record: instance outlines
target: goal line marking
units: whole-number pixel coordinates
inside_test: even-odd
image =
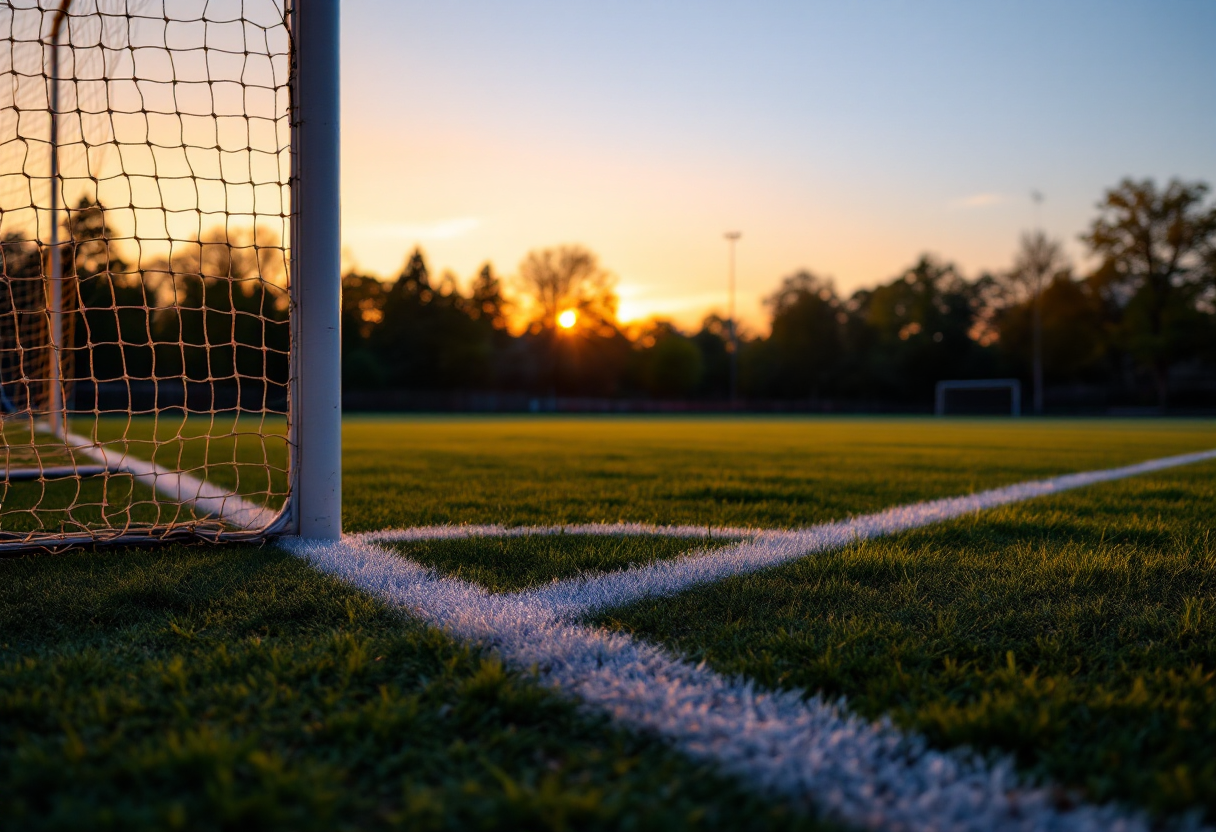
[[[226,523],[241,529],[257,529],[265,527],[276,515],[276,511],[240,497],[227,490],[187,473],[172,470],[121,451],[109,448],[84,437],[69,433],[65,438],[68,445],[101,465],[109,472],[124,472],[130,474],[135,481],[150,487],[173,502],[188,505],[201,514],[214,516]]]
[[[283,545],[318,569],[452,634],[495,651],[506,663],[635,729],[657,733],[694,758],[707,759],[765,792],[780,795],[832,818],[866,827],[924,831],[1112,830],[1146,832],[1153,827],[1142,813],[1115,805],[1067,804],[1052,787],[1030,785],[1018,775],[1010,757],[985,758],[962,749],[935,751],[919,735],[902,732],[887,719],[868,721],[850,713],[845,702],[763,690],[747,679],[730,679],[628,635],[577,623],[572,616],[624,599],[676,592],[692,585],[781,563],[854,540],[915,528],[979,510],[1088,485],[1216,458],[1216,450],[995,489],[964,497],[919,503],[801,531],[770,531],[628,524],[504,528],[500,526],[427,527],[349,536],[338,542],[285,539]],[[382,546],[386,542],[505,535],[582,533],[690,536],[708,533],[751,538],[731,549],[517,593],[496,595],[468,582],[443,576]],[[1203,828],[1191,817],[1189,828]]]

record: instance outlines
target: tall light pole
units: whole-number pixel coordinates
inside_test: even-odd
[[[729,393],[732,406],[737,403],[738,393],[738,345],[736,319],[736,244],[741,236],[741,232],[731,231],[723,235],[728,242],[729,252],[729,323],[730,381]]]
[[[1033,409],[1036,416],[1041,416],[1043,412],[1042,309],[1042,286],[1045,267],[1040,258],[1036,258],[1034,265],[1034,286],[1032,334]],[[1034,204],[1035,230],[1038,239],[1045,242],[1041,224],[1041,206],[1044,198],[1042,193],[1034,189],[1031,193],[1031,199]]]

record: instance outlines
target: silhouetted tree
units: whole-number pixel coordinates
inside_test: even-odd
[[[935,382],[943,378],[975,377],[985,374],[983,350],[970,336],[980,303],[976,287],[963,279],[952,264],[944,263],[929,255],[923,255],[916,264],[890,283],[856,293],[851,304],[870,333],[856,333],[864,338],[859,345],[867,353],[866,368],[862,371],[870,380],[870,394],[912,400],[928,398]]]
[[[79,375],[103,382],[128,378],[149,379],[153,376],[154,345],[152,336],[153,316],[157,307],[154,288],[159,280],[144,281],[118,254],[112,241],[113,233],[107,222],[103,205],[83,199],[68,213],[67,224],[72,245],[67,262],[73,270],[80,305],[79,326],[74,327],[74,362]]]
[[[508,324],[507,320],[508,304],[503,294],[503,283],[495,274],[491,264],[487,262],[481,267],[473,281],[466,309],[467,314],[474,320],[484,320],[496,331],[505,332]]]
[[[153,328],[157,379],[184,378],[222,386],[242,387],[251,381],[250,395],[257,397],[266,394],[255,385],[266,379],[282,393],[288,379],[290,339],[285,257],[278,235],[267,227],[241,228],[216,227],[185,243],[177,245],[168,265],[171,281],[157,293],[165,296],[154,301]],[[146,295],[154,284],[147,269],[142,274]]]
[[[373,334],[384,319],[384,308],[387,292],[383,283],[376,278],[351,272],[342,277],[342,370],[344,387],[355,389],[377,388],[384,386],[388,379],[388,370],[378,356],[372,343]]]
[[[760,359],[764,366],[753,368],[753,387],[759,381],[759,391],[782,397],[816,397],[829,391],[841,368],[843,347],[842,326],[846,318],[832,283],[804,270],[786,278],[777,292],[764,300],[771,313],[771,333],[764,348],[752,360]],[[759,380],[754,376],[757,372],[763,374]]]
[[[430,283],[429,269],[421,248],[416,248],[410,255],[401,273],[389,288],[382,306],[383,319],[373,330],[370,337],[377,361],[386,381],[394,386],[428,389],[439,387],[438,374],[435,369],[437,356],[427,348],[434,340],[439,323],[430,305],[435,295]]]
[[[701,351],[697,344],[669,321],[657,320],[650,323],[639,335],[635,342],[637,353],[636,375],[639,385],[652,396],[663,398],[681,398],[690,395],[698,387],[704,373],[704,363]]]
[[[569,309],[576,312],[584,328],[616,329],[617,296],[615,290],[616,278],[612,273],[602,268],[597,255],[580,245],[564,245],[556,247],[530,251],[519,265],[519,286],[531,303],[532,324],[534,331],[553,330],[559,313]]]
[[[703,371],[701,381],[696,391],[698,395],[711,398],[726,399],[730,394],[730,356],[728,348],[730,341],[729,322],[722,315],[710,314],[703,319],[700,329],[692,338],[693,343],[697,346],[701,354]]]
[[[45,283],[39,246],[19,232],[8,232],[0,243],[0,262],[4,271],[0,278],[0,414],[28,409],[40,393],[29,384],[30,379],[45,378],[46,374],[42,369],[48,338]]]
[[[371,327],[364,343],[374,357],[374,366],[361,357],[359,368],[352,363],[352,371],[357,371],[360,384],[370,386],[384,384],[407,389],[436,390],[467,389],[492,385],[495,345],[504,321],[502,299],[495,286],[497,282],[487,264],[480,279],[474,281],[474,294],[481,292],[478,300],[462,295],[454,274],[445,271],[437,285],[432,285],[429,269],[421,249],[414,249],[402,273],[383,296],[379,320]]]
[[[1170,364],[1198,350],[1200,342],[1216,337],[1210,315],[1203,314],[1202,302],[1212,292],[1212,250],[1216,243],[1216,206],[1203,204],[1209,189],[1205,183],[1173,180],[1162,190],[1151,180],[1136,181],[1127,179],[1107,192],[1089,232],[1082,238],[1103,262],[1091,279],[1114,319],[1118,340],[1131,355],[1150,368],[1160,406],[1168,401]]]
[[[1041,297],[1044,369],[1045,383],[1105,382],[1110,380],[1101,300],[1088,282],[1075,280],[1068,269],[1056,273],[1042,291]],[[1009,305],[998,311],[995,321],[999,336],[998,350],[1015,362],[1019,374],[1030,369],[1034,321],[1034,299],[1030,297]]]
[[[520,263],[517,284],[525,299],[530,321],[525,342],[533,356],[546,356],[548,367],[548,391],[552,394],[611,395],[619,390],[630,362],[631,344],[619,329],[616,319],[617,300],[614,275],[600,265],[598,256],[579,244],[531,250]],[[576,312],[576,324],[567,330],[558,326],[557,317],[567,309]]]

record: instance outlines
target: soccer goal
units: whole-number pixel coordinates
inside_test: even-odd
[[[962,393],[971,400],[968,412],[996,413],[1002,412],[1005,406],[1004,399],[995,403],[991,401],[975,401],[976,393],[990,400],[993,393],[999,394],[1007,390],[1008,414],[1015,417],[1021,416],[1021,382],[1016,379],[980,379],[978,380],[947,380],[937,382],[935,390],[935,412],[937,416],[947,416],[947,407],[952,398],[962,398],[958,396],[950,397],[950,393]]]
[[[238,540],[285,534],[332,538],[340,535],[338,0],[7,0],[0,19],[0,550],[187,538]]]

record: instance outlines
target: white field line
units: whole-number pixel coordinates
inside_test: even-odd
[[[691,525],[661,526],[651,524],[618,522],[610,524],[599,523],[546,526],[527,526],[509,527],[493,524],[489,525],[431,526],[384,530],[357,534],[352,536],[364,542],[412,542],[434,540],[464,539],[478,537],[515,537],[569,535],[617,536],[647,536],[701,539],[731,539],[755,537],[763,531],[756,528],[695,526]]]
[[[920,737],[901,732],[887,720],[870,722],[850,714],[843,705],[790,693],[765,692],[746,680],[730,679],[673,657],[661,649],[624,635],[563,620],[535,598],[492,594],[464,581],[443,577],[376,544],[349,537],[341,542],[288,540],[288,548],[316,568],[442,628],[458,638],[479,643],[498,653],[509,666],[538,675],[540,683],[557,688],[632,728],[662,735],[688,755],[710,761],[762,791],[785,797],[834,819],[869,828],[907,832],[1148,832],[1150,825],[1141,815],[1112,806],[1073,805],[1063,809],[1057,790],[1022,784],[1009,759],[986,760],[965,751],[936,751]]]
[[[839,548],[852,542],[907,531],[1003,505],[1095,484],[1216,458],[1216,449],[1154,460],[1133,465],[1031,481],[963,496],[904,505],[873,514],[794,531],[678,526],[657,527],[640,524],[599,524],[541,527],[449,526],[375,532],[358,536],[366,542],[399,542],[479,536],[521,536],[543,534],[655,535],[697,538],[744,538],[740,544],[721,548],[695,551],[681,557],[611,573],[580,576],[517,593],[521,600],[537,603],[555,615],[574,618],[595,610],[619,606],[642,598],[671,595],[698,585],[775,566],[815,553]]]
[[[994,506],[1216,457],[1215,450],[1102,471],[1078,474],[899,508],[851,521],[800,531],[715,530],[722,536],[751,538],[740,546],[587,580],[562,582],[529,592],[497,596],[464,581],[444,577],[377,544],[381,542],[537,534],[649,534],[689,537],[715,533],[700,527],[656,527],[628,524],[505,529],[499,526],[432,527],[366,534],[334,542],[287,540],[287,547],[317,568],[453,634],[492,648],[510,665],[609,714],[627,726],[665,736],[688,755],[710,760],[755,786],[814,807],[829,817],[869,828],[913,832],[1104,830],[1146,832],[1152,827],[1142,815],[1116,807],[1060,802],[1057,790],[1022,783],[1008,758],[985,760],[964,750],[934,751],[920,737],[899,731],[887,720],[869,722],[849,713],[844,703],[759,690],[749,681],[724,677],[624,635],[571,622],[574,613],[651,594],[665,594],[704,581],[761,568],[856,539],[914,528]],[[1178,828],[1201,828],[1192,816]]]
[[[276,516],[277,512],[240,497],[220,487],[186,473],[172,471],[156,464],[101,445],[81,436],[69,434],[66,438],[70,446],[113,471],[123,471],[131,474],[136,481],[151,487],[173,502],[191,505],[198,513],[214,516],[231,525],[246,530],[262,529]]]

